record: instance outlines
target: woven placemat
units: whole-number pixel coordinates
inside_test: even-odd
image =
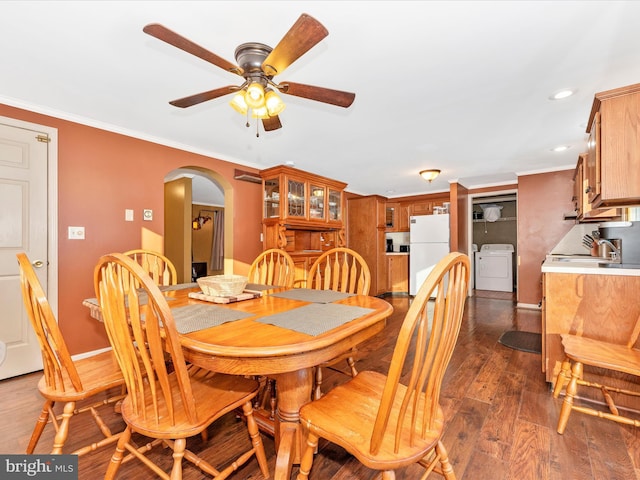
[[[282,292],[272,293],[271,296],[314,303],[330,303],[347,298],[355,294],[346,293],[330,290],[321,290],[302,288],[295,288]]]
[[[258,322],[269,324],[306,334],[316,336],[374,311],[373,309],[337,304],[313,303],[284,312],[267,316],[257,319]]]
[[[159,289],[163,292],[168,291],[172,291],[186,289],[198,287],[198,283],[192,282],[194,283],[186,283],[173,285],[163,286],[159,286]]]
[[[275,288],[277,288],[272,285],[258,284],[252,283],[248,283],[245,287],[245,292],[246,290],[255,291],[260,291],[267,290]]]
[[[241,319],[253,316],[253,314],[207,304],[198,304],[175,308],[171,310],[173,316],[177,331],[182,334],[190,333],[196,331],[220,325],[224,323]]]

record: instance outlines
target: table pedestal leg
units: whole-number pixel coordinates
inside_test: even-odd
[[[276,375],[276,382],[277,408],[275,423],[275,439],[277,452],[275,480],[289,480],[292,464],[300,464],[300,457],[303,450],[305,440],[299,427],[299,411],[302,406],[310,401],[313,382],[313,369],[309,368],[289,373]]]

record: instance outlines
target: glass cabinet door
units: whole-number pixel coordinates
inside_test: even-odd
[[[264,218],[280,217],[280,183],[278,177],[270,179],[266,179],[264,183]]]
[[[309,208],[309,218],[312,219],[325,220],[325,188],[320,186],[310,185]]]
[[[306,183],[289,179],[288,182],[288,204],[287,217],[297,217],[304,218],[306,214],[305,210],[305,184]]]
[[[328,200],[329,221],[342,221],[342,209],[341,204],[342,196],[342,192],[340,191],[329,189]]]

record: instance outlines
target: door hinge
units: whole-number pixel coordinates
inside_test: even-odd
[[[37,141],[45,143],[48,143],[52,140],[46,135],[37,135],[36,137]]]

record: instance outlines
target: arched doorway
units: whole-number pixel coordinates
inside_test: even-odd
[[[222,223],[224,230],[223,238],[224,252],[223,270],[217,273],[233,273],[233,190],[231,184],[220,174],[212,170],[195,166],[185,166],[169,172],[165,177],[165,253],[174,263],[178,272],[179,281],[184,282],[190,281],[192,273],[193,243],[192,235],[193,229],[194,211],[207,210],[208,205],[211,211],[222,210],[224,218]],[[213,220],[213,214],[209,212],[204,212],[204,217],[209,216]],[[198,205],[194,210],[193,204]]]

